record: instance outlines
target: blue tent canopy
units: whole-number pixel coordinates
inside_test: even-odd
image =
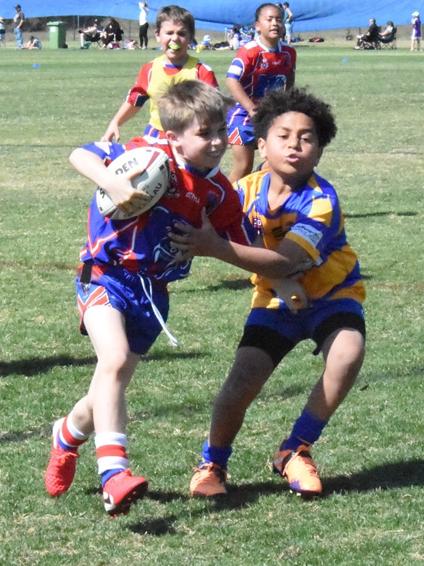
[[[307,31],[359,27],[367,27],[369,17],[376,18],[378,24],[382,25],[388,20],[393,20],[396,25],[409,24],[411,17],[411,12],[420,9],[423,0],[413,3],[409,0],[361,0],[294,0],[289,2],[295,17],[295,31],[300,32]],[[138,20],[138,1],[117,0],[22,0],[21,5],[27,18],[41,17],[80,16],[96,15],[101,16]],[[219,30],[232,24],[248,25],[253,22],[255,10],[262,1],[258,0],[184,0],[179,4],[191,11],[195,18],[197,27],[205,29]],[[173,2],[163,2],[152,0],[149,4],[149,21],[154,23],[158,9]],[[13,17],[13,1],[0,0],[0,15],[7,18]]]

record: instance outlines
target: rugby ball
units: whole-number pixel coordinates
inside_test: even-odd
[[[99,211],[102,215],[117,220],[124,220],[138,216],[153,207],[169,188],[170,176],[168,155],[160,149],[148,146],[143,146],[126,151],[110,163],[108,167],[108,173],[113,177],[123,175],[130,180],[135,190],[142,192],[145,196],[131,212],[126,212],[115,205],[105,190],[98,186],[96,193],[96,203]]]

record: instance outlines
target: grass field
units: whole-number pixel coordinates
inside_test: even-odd
[[[141,364],[128,392],[132,468],[150,478],[151,491],[128,515],[112,521],[105,514],[98,494],[93,445],[84,446],[75,483],[67,495],[55,500],[45,495],[42,476],[48,456],[51,421],[67,412],[87,388],[94,361],[89,341],[78,334],[73,279],[79,249],[85,238],[86,207],[93,188],[70,168],[67,159],[73,147],[100,137],[143,62],[155,52],[76,50],[29,52],[0,50],[1,92],[0,193],[0,323],[2,328],[0,366],[0,565],[104,565],[173,564],[272,565],[279,562],[296,565],[410,565],[424,562],[424,470],[422,406],[424,401],[423,258],[424,152],[422,140],[422,68],[424,55],[406,51],[356,52],[351,49],[303,46],[298,49],[297,84],[306,85],[333,105],[340,131],[321,162],[319,172],[333,181],[339,192],[346,215],[348,237],[360,256],[367,287],[368,351],[360,379],[328,427],[314,451],[326,489],[323,499],[305,502],[293,496],[268,467],[270,456],[296,417],[322,364],[311,355],[312,343],[304,343],[275,374],[251,410],[233,448],[230,495],[222,502],[190,500],[187,494],[191,471],[208,428],[211,402],[230,365],[251,297],[243,272],[209,259],[196,260],[191,278],[172,286],[170,325],[182,345],[172,350],[162,336]],[[204,54],[222,81],[231,56],[228,51]],[[146,118],[145,114],[125,126],[123,138],[139,133]]]

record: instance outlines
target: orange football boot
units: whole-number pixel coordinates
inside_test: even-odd
[[[190,496],[210,497],[227,494],[225,484],[227,477],[227,472],[220,465],[210,462],[212,463],[204,463],[195,468],[195,472],[190,483]]]
[[[321,481],[318,474],[316,466],[310,454],[310,446],[301,444],[295,451],[289,450],[283,450],[279,451],[274,455],[273,466],[273,470],[287,480],[292,491],[304,497],[309,497],[321,494],[323,489]]]

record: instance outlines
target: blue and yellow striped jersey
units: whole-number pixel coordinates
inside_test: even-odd
[[[265,170],[253,173],[239,181],[236,185],[243,207],[257,233],[261,236],[265,247],[274,250],[283,238],[288,238],[303,248],[314,261],[314,266],[302,276],[299,282],[303,285],[310,302],[322,299],[352,298],[362,303],[365,298],[365,290],[362,279],[357,255],[347,242],[344,226],[344,220],[336,191],[330,183],[314,172],[305,185],[290,194],[284,203],[274,210],[270,210],[268,204],[268,194],[270,183],[270,174]],[[251,278],[255,288],[252,307],[280,308],[281,304],[267,279],[256,274]]]

